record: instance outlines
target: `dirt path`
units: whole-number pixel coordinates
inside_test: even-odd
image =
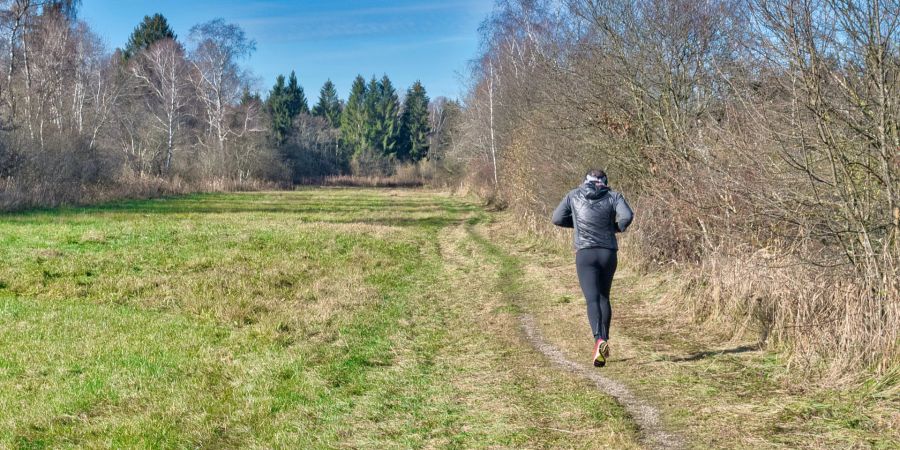
[[[600,390],[614,398],[621,404],[637,424],[640,430],[643,443],[649,448],[658,449],[675,449],[684,447],[681,438],[665,430],[660,420],[658,410],[646,401],[638,397],[634,393],[621,383],[601,375],[597,369],[572,361],[565,356],[562,351],[544,339],[533,317],[528,314],[523,314],[520,319],[522,327],[530,343],[539,351],[554,363],[590,381]]]
[[[641,430],[627,410],[615,398],[600,390],[593,390],[578,372],[557,370],[554,360],[542,356],[542,348],[527,344],[528,335],[517,332],[521,327],[522,308],[508,297],[504,287],[514,287],[519,283],[511,279],[503,260],[492,255],[466,225],[444,229],[438,243],[444,263],[444,273],[449,285],[442,297],[444,308],[451,310],[446,323],[454,343],[451,350],[443,352],[448,366],[455,367],[478,365],[480,370],[456,374],[454,384],[466,409],[491,410],[495,422],[529,431],[527,440],[506,442],[502,448],[585,448],[637,449],[647,447],[641,440]],[[473,422],[465,424],[469,432],[477,431],[482,425]]]
[[[561,368],[594,385],[598,390],[611,397],[621,406],[634,422],[638,429],[641,443],[645,448],[661,449],[682,448],[684,444],[682,439],[664,428],[658,410],[646,400],[637,395],[622,383],[602,375],[599,369],[573,361],[560,349],[543,336],[539,325],[530,312],[528,306],[532,297],[541,291],[540,287],[531,285],[523,272],[524,263],[515,256],[510,254],[472,227],[467,227],[468,237],[477,243],[487,255],[499,261],[501,267],[498,277],[497,291],[519,310],[518,320],[528,342],[555,366]]]

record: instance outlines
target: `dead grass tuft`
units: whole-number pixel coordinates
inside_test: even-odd
[[[0,183],[0,212],[20,211],[37,208],[50,208],[62,206],[75,206],[100,204],[123,199],[147,199],[201,192],[226,192],[257,191],[282,187],[275,183],[258,180],[237,180],[226,178],[215,178],[193,181],[187,181],[180,178],[167,179],[156,177],[139,177],[132,174],[126,174],[110,183],[102,184],[74,182],[32,183],[21,182],[11,179],[7,179]]]
[[[710,255],[698,267],[683,270],[676,288],[664,297],[672,308],[688,309],[697,322],[737,338],[755,334],[760,343],[782,351],[788,356],[788,363],[799,383],[813,379],[825,385],[833,386],[864,381],[873,375],[883,376],[900,365],[900,300],[898,293],[879,294],[867,289],[862,282],[833,269],[814,270],[787,257],[775,258],[764,251],[748,255]]]

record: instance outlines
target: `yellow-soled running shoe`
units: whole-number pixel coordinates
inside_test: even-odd
[[[594,351],[593,364],[596,367],[604,367],[609,356],[609,347],[607,341],[601,339],[597,339]]]

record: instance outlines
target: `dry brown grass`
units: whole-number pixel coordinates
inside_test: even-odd
[[[647,272],[629,242],[620,253],[620,268],[613,286],[612,360],[603,373],[628,385],[634,392],[661,407],[664,421],[698,448],[845,448],[888,447],[900,442],[896,367],[878,378],[866,371],[864,384],[860,376],[850,376],[855,382],[833,387],[827,383],[811,384],[809,374],[797,370],[796,349],[783,347],[761,351],[754,323],[735,327],[729,308],[737,303],[724,301],[719,312],[693,310],[702,293],[693,292],[694,297],[684,296],[684,286],[690,283],[690,274],[683,270]],[[521,258],[528,288],[542,293],[541,297],[524,305],[538,320],[542,334],[573,361],[589,359],[591,338],[584,310],[584,303],[574,270],[574,260],[565,235],[548,229],[542,237],[516,231],[519,219],[508,216],[496,225],[478,231]],[[735,270],[735,280],[751,281]],[[698,317],[711,317],[703,322]]]
[[[787,257],[775,258],[771,253],[762,251],[747,255],[707,255],[699,266],[686,268],[672,292],[664,299],[674,307],[687,308],[698,323],[728,332],[733,336],[757,335],[762,344],[769,344],[788,355],[788,365],[797,372],[798,378],[814,379],[827,385],[836,386],[844,383],[865,381],[874,374],[884,376],[900,368],[900,293],[875,294],[860,281],[839,270],[822,268],[815,269]]]
[[[416,163],[409,163],[399,164],[393,167],[389,175],[368,175],[355,173],[351,175],[335,175],[317,179],[309,179],[306,184],[316,184],[326,186],[355,187],[384,188],[403,188],[420,187],[432,184],[435,174],[435,165],[427,160]]]
[[[393,188],[401,188],[420,187],[425,184],[425,180],[421,178],[402,178],[396,175],[390,176],[368,176],[346,175],[328,176],[327,177],[312,184],[320,184],[324,186],[345,187]]]
[[[690,318],[692,326],[729,341],[754,340],[785,357],[795,384],[803,384],[812,382],[829,387],[866,383],[873,379],[890,379],[900,372],[900,291],[887,292],[868,286],[854,275],[846,265],[829,268],[816,267],[798,259],[785,249],[770,247],[755,251],[748,245],[719,245],[713,248],[704,242],[695,242],[694,247],[699,250],[696,261],[660,260],[662,241],[658,242],[667,232],[657,220],[658,215],[642,219],[642,209],[638,206],[636,227],[620,237],[623,253],[631,255],[634,267],[647,275],[667,277],[677,273],[661,304]],[[544,240],[556,251],[571,251],[571,231],[550,226],[548,219],[517,203],[510,208],[509,215],[514,215],[517,226]]]
[[[261,180],[238,180],[226,178],[217,178],[194,181],[186,181],[180,178],[167,179],[156,177],[140,177],[129,175],[121,177],[114,182],[102,184],[74,182],[42,183],[31,183],[19,182],[11,178],[0,180],[0,211],[17,211],[36,208],[50,208],[62,206],[79,206],[100,204],[122,199],[146,199],[202,192],[223,192],[256,191],[283,187],[278,184]]]

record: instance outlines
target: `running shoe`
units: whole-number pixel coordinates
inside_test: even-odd
[[[593,364],[596,367],[604,367],[609,354],[609,350],[608,343],[601,339],[597,339],[594,351]]]

